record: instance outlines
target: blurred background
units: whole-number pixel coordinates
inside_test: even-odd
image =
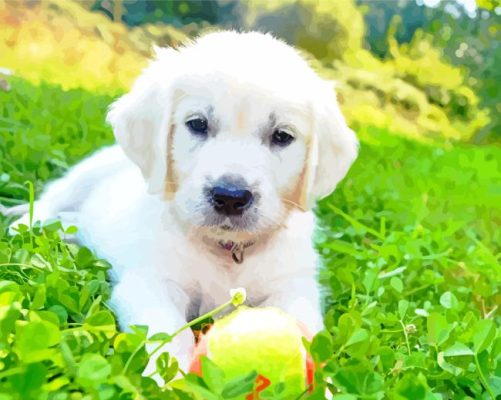
[[[313,59],[315,66],[325,78],[337,81],[339,96],[345,114],[354,129],[361,129],[368,124],[401,135],[427,140],[461,141],[480,144],[498,141],[500,137],[500,107],[501,58],[499,39],[501,6],[499,0],[258,0],[201,0],[187,1],[119,0],[76,1],[68,0],[0,0],[0,67],[35,83],[43,81],[60,85],[66,89],[79,87],[89,90],[112,93],[126,90],[151,55],[151,45],[176,46],[196,35],[215,28],[255,29],[270,32],[296,46]]]

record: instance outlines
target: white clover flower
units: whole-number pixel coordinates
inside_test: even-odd
[[[409,324],[405,326],[405,329],[408,334],[413,334],[417,332],[417,328],[415,324]]]
[[[232,304],[237,307],[238,306],[244,303],[246,299],[246,292],[245,288],[235,288],[237,289],[232,289],[230,290],[231,300]]]

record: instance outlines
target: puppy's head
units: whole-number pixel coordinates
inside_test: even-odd
[[[151,194],[160,194],[173,204],[172,209],[183,223],[214,237],[232,240],[245,240],[283,224],[290,208],[310,209],[315,201],[331,193],[356,157],[357,141],[341,114],[331,85],[319,78],[308,65],[292,48],[268,35],[257,33],[220,32],[207,35],[190,45],[178,50],[159,49],[156,58],[138,79],[131,91],[112,105],[108,117],[118,142],[131,160],[140,167]]]

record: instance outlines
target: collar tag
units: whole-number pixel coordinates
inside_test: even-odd
[[[220,240],[219,244],[223,249],[227,251],[231,251],[231,255],[234,262],[238,264],[242,264],[244,260],[244,252],[246,248],[254,244],[254,242],[242,242],[238,243],[231,241],[225,242]]]
[[[234,262],[238,264],[242,264],[244,260],[244,249],[242,248],[243,249],[238,249],[232,250],[232,258]]]

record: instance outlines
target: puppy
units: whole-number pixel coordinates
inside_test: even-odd
[[[328,195],[345,175],[357,154],[357,140],[342,116],[331,84],[319,78],[302,57],[291,47],[267,34],[255,33],[218,32],[209,34],[180,49],[158,49],[156,58],[144,71],[131,90],[112,105],[107,116],[119,144],[100,151],[72,168],[64,177],[49,185],[35,206],[35,219],[68,218],[79,227],[78,240],[114,265],[111,276],[114,286],[111,302],[123,330],[132,324],[149,325],[149,333],[175,331],[189,320],[228,300],[230,288],[245,287],[248,305],[280,307],[303,323],[314,333],[323,328],[316,277],[317,256],[311,242],[315,221],[311,208],[315,201]],[[194,342],[191,332],[185,331],[165,348],[179,360],[182,369],[188,366]],[[27,223],[25,215],[19,222]]]

